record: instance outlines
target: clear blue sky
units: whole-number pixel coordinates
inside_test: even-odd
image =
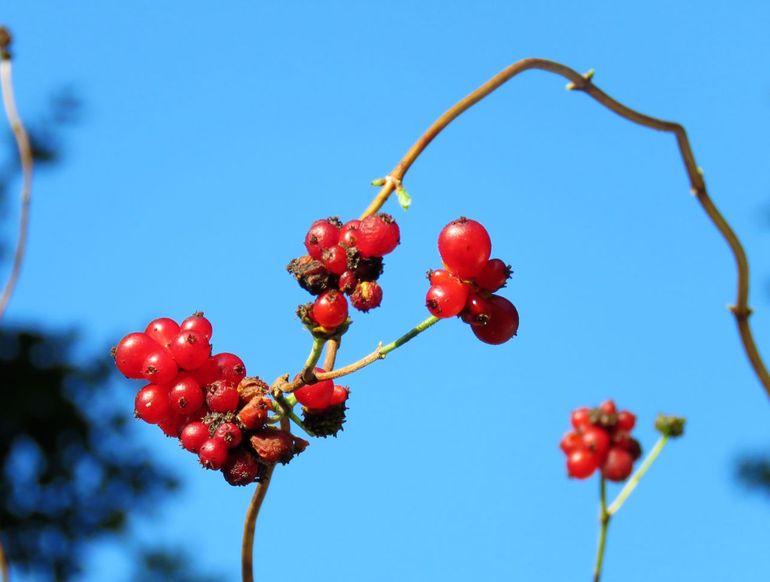
[[[522,314],[519,338],[501,347],[482,345],[457,321],[444,322],[387,360],[349,379],[353,393],[348,423],[340,438],[314,442],[305,455],[278,471],[257,530],[257,556],[282,580],[351,581],[588,580],[597,534],[597,483],[568,481],[558,444],[572,408],[611,397],[639,414],[639,438],[648,449],[656,438],[651,423],[659,410],[688,416],[688,436],[670,446],[611,526],[605,580],[768,580],[769,504],[735,484],[733,461],[740,452],[766,449],[770,441],[770,404],[748,366],[726,305],[734,300],[734,265],[726,247],[690,194],[673,138],[616,119],[583,95],[565,92],[563,79],[533,71],[515,80],[453,125],[416,164],[405,182],[415,202],[406,215],[390,203],[401,224],[403,245],[387,260],[382,309],[356,318],[339,360],[350,362],[424,318],[425,271],[439,263],[434,240],[443,224],[463,213],[487,224],[496,254],[512,264],[516,273],[506,293]],[[767,169],[770,128],[770,4],[761,1],[713,2],[357,2],[67,2],[28,0],[5,5],[0,18],[16,33],[16,81],[21,113],[32,119],[53,88],[73,85],[86,102],[86,117],[66,142],[66,164],[36,182],[30,255],[8,315],[13,321],[79,329],[87,349],[98,350],[160,315],[181,318],[200,308],[214,321],[216,350],[241,353],[251,373],[269,379],[299,369],[309,343],[292,312],[305,296],[283,269],[301,251],[305,229],[318,216],[357,217],[374,192],[367,182],[386,173],[438,114],[510,62],[530,55],[557,59],[581,71],[595,67],[597,85],[642,111],[685,124],[714,198],[744,239],[752,264],[757,342],[770,354],[766,208],[770,197]],[[151,515],[135,515],[135,536],[160,546],[184,544],[201,568],[237,580],[242,517],[252,491],[228,486],[151,427],[137,424],[136,433],[183,479],[184,489]],[[119,546],[102,544],[87,556],[85,581],[124,580],[128,567]],[[104,386],[130,407],[137,385]]]

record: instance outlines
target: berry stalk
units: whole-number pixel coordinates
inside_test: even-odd
[[[668,434],[662,434],[654,446],[647,455],[637,470],[626,483],[623,488],[609,507],[607,511],[610,516],[614,515],[621,507],[638,485],[640,481],[660,454],[671,436]]]
[[[606,496],[606,479],[602,476],[600,479],[600,529],[598,546],[594,571],[594,582],[599,582],[601,575],[606,544],[607,535],[609,523],[611,516],[607,509]]]

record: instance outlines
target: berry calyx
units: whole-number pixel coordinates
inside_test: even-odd
[[[489,259],[491,252],[491,242],[488,232],[481,224],[473,220],[462,217],[447,224],[439,234],[438,247],[441,258],[448,270],[461,279],[472,279],[480,274]]]

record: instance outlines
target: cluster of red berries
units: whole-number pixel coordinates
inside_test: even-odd
[[[431,314],[440,318],[459,316],[469,325],[478,339],[488,344],[502,344],[516,335],[519,324],[519,315],[514,305],[505,298],[493,293],[504,287],[511,274],[511,268],[500,259],[491,258],[491,240],[487,231],[481,224],[473,220],[462,217],[447,224],[439,234],[438,247],[445,268],[427,272],[430,285],[426,298],[426,305]]]
[[[150,382],[138,391],[135,401],[135,415],[148,423],[158,425],[167,436],[178,438],[185,449],[198,455],[201,464],[208,469],[221,469],[227,481],[235,486],[257,481],[266,464],[287,461],[308,444],[287,433],[265,425],[274,406],[268,395],[268,386],[260,380],[246,378],[246,370],[241,358],[231,353],[211,354],[212,324],[200,313],[196,313],[179,324],[169,317],[152,320],[144,332],[131,333],[123,338],[113,352],[116,366],[126,377]]]
[[[582,407],[572,411],[571,420],[574,430],[565,434],[560,443],[560,447],[567,456],[567,470],[570,477],[581,479],[589,478],[596,469],[600,469],[603,477],[612,481],[623,481],[631,474],[634,462],[641,456],[641,448],[639,442],[629,434],[635,425],[636,416],[627,410],[617,411],[615,404],[611,399],[594,408]]]
[[[383,256],[393,251],[400,242],[400,230],[392,216],[382,213],[371,215],[362,220],[351,220],[344,224],[337,218],[328,218],[315,221],[306,234],[305,244],[308,254],[291,261],[286,268],[304,289],[317,297],[314,303],[300,307],[299,314],[303,321],[312,327],[319,326],[331,332],[347,321],[348,313],[347,294],[354,308],[365,313],[381,304],[383,292],[377,281],[383,270]]]

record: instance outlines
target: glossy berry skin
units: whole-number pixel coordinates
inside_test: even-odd
[[[636,420],[636,416],[632,413],[628,411],[624,410],[618,413],[617,422],[617,429],[625,431],[630,431],[634,428]]]
[[[562,438],[560,442],[560,448],[565,454],[569,454],[576,450],[580,448],[584,448],[583,439],[582,441],[581,435],[575,432],[567,432]]]
[[[339,235],[339,244],[346,248],[351,248],[356,246],[356,241],[357,231],[361,221],[356,219],[354,219],[344,224],[341,229]]]
[[[495,258],[488,261],[483,268],[480,273],[476,276],[475,281],[480,289],[489,292],[494,292],[504,287],[511,274],[511,268],[500,259]]]
[[[178,366],[183,369],[188,370],[194,370],[200,367],[208,360],[211,350],[211,346],[204,336],[199,333],[194,331],[184,330],[179,333],[170,344],[169,348]]]
[[[332,395],[329,402],[329,406],[335,406],[339,405],[343,403],[348,400],[349,394],[349,390],[345,387],[339,385],[335,385],[333,391]]]
[[[184,418],[173,411],[171,411],[167,417],[157,425],[165,435],[172,438],[178,438],[185,424]]]
[[[383,293],[381,286],[375,281],[361,281],[356,287],[350,298],[351,303],[354,308],[363,312],[367,312],[372,309],[379,307],[382,301]]]
[[[432,285],[429,289],[426,295],[426,306],[432,315],[441,318],[449,318],[459,315],[464,309],[470,290],[468,286],[455,279],[448,278],[440,284]]]
[[[164,349],[161,349],[149,354],[143,364],[143,370],[142,374],[144,378],[153,383],[163,385],[168,385],[173,381],[178,372],[178,367],[173,357],[169,351]]]
[[[229,422],[224,422],[218,426],[214,433],[214,437],[221,439],[226,443],[229,448],[233,448],[237,446],[241,443],[242,437],[241,431],[236,424]]]
[[[180,331],[193,331],[202,335],[206,341],[210,341],[213,333],[213,329],[212,325],[202,312],[196,312],[181,323],[180,327]]]
[[[347,301],[344,295],[335,290],[331,290],[319,295],[313,304],[312,309],[312,316],[313,320],[326,329],[334,329],[346,321],[348,316],[348,306]]]
[[[208,387],[208,392],[206,396],[206,401],[208,406],[211,411],[220,413],[233,412],[237,409],[240,398],[236,387],[233,385],[222,380],[218,380]]]
[[[473,220],[465,218],[461,218],[447,224],[439,234],[438,243],[439,252],[444,263],[449,271],[462,279],[472,279],[480,274],[489,259],[491,251],[491,240],[485,228],[479,223]]]
[[[135,415],[146,422],[152,424],[157,424],[163,421],[170,414],[171,410],[167,389],[161,386],[154,384],[148,384],[141,389],[137,394],[135,400]]]
[[[323,410],[329,406],[334,390],[334,384],[332,380],[325,380],[303,386],[293,392],[299,403],[308,408],[316,410]],[[315,373],[323,372],[324,370],[316,368]]]
[[[353,271],[347,270],[340,275],[338,284],[339,290],[348,295],[352,294],[359,282],[358,279]]]
[[[612,447],[609,452],[602,468],[602,474],[608,480],[617,482],[625,480],[631,474],[633,467],[633,458],[631,454],[625,450],[618,447]]]
[[[332,273],[337,275],[341,275],[347,270],[347,255],[345,249],[339,245],[335,245],[322,251],[322,261],[327,270]]]
[[[120,372],[128,378],[138,379],[143,378],[144,361],[152,353],[162,349],[161,345],[144,333],[131,333],[124,337],[116,347],[114,355],[116,365]]]
[[[378,213],[367,217],[361,221],[355,235],[356,247],[363,257],[381,257],[393,251],[400,242],[400,230],[397,224],[391,215],[383,213]]]
[[[167,318],[158,318],[149,323],[145,331],[145,333],[163,347],[167,347],[176,336],[179,333],[180,327],[173,319]]]
[[[427,275],[430,285],[440,285],[447,281],[457,281],[457,278],[448,271],[444,269],[438,269],[434,270],[430,270]]]
[[[588,428],[592,426],[590,418],[591,410],[587,407],[581,407],[574,410],[571,415],[571,423],[574,428],[579,431]]]
[[[214,357],[212,356],[207,359],[202,366],[192,372],[192,373],[202,388],[209,385],[217,380],[221,379],[221,372]]]
[[[199,458],[201,465],[208,469],[220,469],[224,464],[228,457],[228,446],[222,439],[216,438],[210,438],[202,444],[198,452]]]
[[[191,452],[197,453],[202,445],[210,438],[210,435],[208,426],[202,422],[192,422],[185,425],[181,432],[180,439],[183,448]]]
[[[579,479],[584,479],[590,477],[597,468],[596,458],[586,449],[578,448],[570,453],[567,458],[567,471],[569,476]]]
[[[228,352],[224,352],[215,355],[212,357],[218,371],[218,375],[217,379],[223,380],[237,386],[246,375],[246,369],[244,363],[237,355]]]
[[[519,325],[519,315],[514,305],[504,297],[496,295],[492,295],[488,298],[489,320],[484,326],[470,326],[477,338],[486,343],[494,345],[498,345],[506,342],[516,335]]]
[[[190,415],[196,412],[203,405],[204,399],[204,393],[199,384],[192,375],[180,374],[176,378],[169,391],[169,399],[172,410],[179,414]]]
[[[482,326],[487,324],[491,317],[491,307],[486,297],[472,290],[468,296],[465,307],[461,315],[464,322],[474,326]]]
[[[331,219],[322,219],[314,222],[306,235],[305,242],[305,246],[310,256],[318,260],[322,260],[322,256],[323,250],[333,247],[338,243],[340,232],[340,228],[338,224]]]
[[[603,463],[610,449],[610,436],[603,428],[592,426],[585,429],[581,436],[584,447],[590,451],[596,458],[598,464]]]

